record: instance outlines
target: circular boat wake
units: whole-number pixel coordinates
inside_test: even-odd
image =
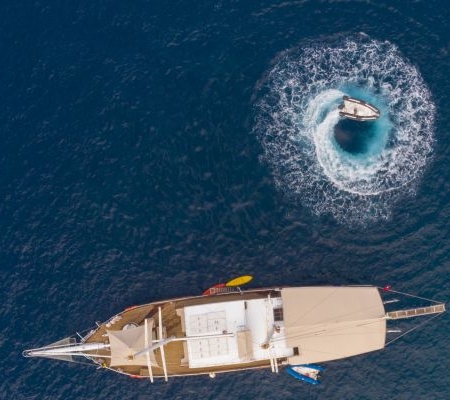
[[[329,214],[341,222],[368,222],[388,218],[396,201],[403,196],[413,194],[421,174],[432,152],[434,117],[435,108],[429,91],[417,69],[406,61],[393,44],[363,37],[359,40],[341,40],[333,44],[315,43],[286,52],[276,59],[260,88],[256,105],[255,132],[262,142],[265,159],[272,168],[277,186],[287,194],[292,195],[318,215]],[[380,119],[372,122],[358,122],[340,119],[338,107],[344,94],[366,100],[381,111]]]

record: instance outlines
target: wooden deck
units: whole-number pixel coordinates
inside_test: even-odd
[[[161,307],[164,331],[162,336],[167,337],[174,336],[178,338],[186,337],[183,330],[181,313],[176,311],[190,305],[205,304],[205,300],[209,303],[237,300],[262,298],[266,298],[269,293],[274,297],[280,293],[269,289],[230,293],[206,297],[200,296],[176,299],[160,302],[151,303],[128,309],[114,316],[100,326],[86,339],[86,343],[103,342],[108,341],[107,330],[121,330],[126,324],[133,323],[141,326],[147,318],[154,318],[156,337],[158,330],[158,308]],[[185,341],[173,341],[164,346],[165,358],[169,376],[193,375],[225,372],[253,368],[270,368],[270,360],[249,361],[245,363],[229,365],[215,366],[204,368],[190,368],[188,363]],[[93,355],[94,361],[107,368],[123,373],[140,377],[149,377],[148,367],[136,366],[110,367],[109,350],[102,350]],[[154,353],[159,367],[152,367],[153,377],[164,377],[164,372],[162,366],[161,352],[158,348]],[[280,358],[279,362],[286,361]]]

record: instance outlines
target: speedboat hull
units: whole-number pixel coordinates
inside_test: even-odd
[[[339,115],[344,118],[353,120],[358,121],[372,121],[376,120],[380,117],[380,113],[379,109],[374,106],[366,101],[346,96],[343,96],[343,103],[339,107]]]
[[[286,368],[286,372],[294,378],[314,385],[321,383],[319,379],[320,375],[319,375],[324,369],[323,367],[315,364],[307,364],[305,365],[288,365]]]

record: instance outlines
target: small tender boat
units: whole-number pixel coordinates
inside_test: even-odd
[[[349,97],[344,95],[343,98],[343,103],[339,107],[339,115],[345,118],[358,121],[372,121],[378,119],[380,116],[380,111],[376,107],[369,103],[363,100],[358,99]]]
[[[307,364],[305,365],[288,365],[286,368],[286,372],[290,375],[296,379],[315,385],[321,383],[320,379],[320,372],[324,370],[324,367],[314,364]]]

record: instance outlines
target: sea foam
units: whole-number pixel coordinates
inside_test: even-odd
[[[414,194],[423,171],[432,153],[435,108],[429,91],[418,70],[403,57],[395,45],[370,39],[365,36],[360,39],[341,39],[332,43],[317,42],[287,51],[276,58],[258,91],[255,103],[256,114],[254,131],[263,145],[265,161],[271,166],[277,187],[319,215],[328,213],[341,222],[360,222],[364,224],[389,217],[395,204],[404,196]],[[381,110],[381,116],[377,121],[359,125],[364,139],[364,150],[354,154],[342,148],[335,136],[341,120],[337,108],[344,94],[365,99]]]

